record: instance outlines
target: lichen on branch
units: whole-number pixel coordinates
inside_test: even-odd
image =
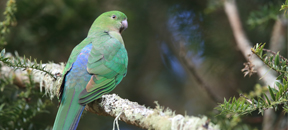
[[[185,116],[178,114],[169,109],[165,109],[157,104],[156,108],[152,109],[138,104],[138,103],[123,99],[115,94],[109,94],[101,96],[102,98],[91,103],[86,105],[85,109],[90,112],[100,115],[110,116],[125,122],[125,123],[134,125],[145,129],[166,130],[202,130],[209,129],[213,130],[219,129],[219,126],[212,124],[204,115],[203,117]],[[58,88],[61,84],[62,80],[61,77],[64,67],[64,63],[57,64],[53,63],[41,64],[35,64],[38,62],[32,63],[35,65],[31,68],[20,67],[25,66],[24,63],[25,62],[17,63],[22,64],[19,68],[23,69],[16,69],[8,64],[3,64],[2,61],[1,72],[2,77],[13,77],[14,84],[20,85],[29,80],[26,75],[29,73],[32,77],[32,80],[40,85],[40,92],[44,89],[46,94],[47,94],[52,98],[58,95]],[[26,60],[25,59],[18,58],[21,61]],[[5,57],[3,53],[1,58]],[[38,69],[35,69],[35,66],[38,66]],[[55,81],[55,76],[57,77]]]

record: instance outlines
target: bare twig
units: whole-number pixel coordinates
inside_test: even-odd
[[[208,86],[202,79],[197,72],[194,65],[191,61],[191,60],[186,57],[187,53],[186,49],[185,49],[183,44],[180,43],[180,50],[179,55],[180,59],[183,63],[185,66],[194,77],[196,81],[207,93],[210,98],[211,99],[216,103],[222,102],[222,100],[220,100],[218,96],[212,91],[211,87]]]
[[[182,40],[175,40],[171,32],[172,31],[167,30],[166,26],[157,26],[156,24],[152,24],[156,30],[160,31],[162,31],[157,33],[164,39],[166,39],[165,41],[170,49],[171,49],[171,51],[179,60],[184,69],[187,69],[189,74],[193,75],[192,76],[191,78],[193,78],[201,88],[201,89],[205,90],[205,91],[211,100],[216,104],[220,102],[223,102],[223,99],[220,100],[220,97],[217,97],[217,93],[213,93],[213,85],[212,87],[208,85],[203,77],[197,73],[197,70],[191,60],[191,57],[186,57],[187,53],[187,51],[183,51],[184,46],[182,42]],[[154,19],[150,22],[154,22],[155,20],[159,21],[166,22],[166,16],[162,16],[160,17],[155,15],[155,13],[151,13],[150,15],[155,16],[156,19]],[[154,7],[156,8],[152,8],[152,10],[155,9],[158,11],[159,9],[159,7]],[[154,45],[153,48],[155,48]]]

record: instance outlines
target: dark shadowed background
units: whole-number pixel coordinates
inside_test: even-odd
[[[7,52],[17,50],[20,55],[31,56],[45,62],[52,61],[56,63],[62,62],[66,62],[73,48],[85,38],[90,27],[95,18],[105,11],[116,10],[124,12],[128,18],[128,29],[122,34],[129,57],[128,71],[127,75],[124,79],[112,92],[117,94],[122,97],[150,107],[154,107],[157,100],[160,105],[170,108],[180,114],[184,114],[196,116],[203,115],[211,115],[213,109],[217,104],[203,88],[197,79],[201,79],[209,88],[219,101],[223,101],[224,97],[238,96],[238,91],[247,92],[253,89],[256,83],[262,83],[256,75],[244,78],[241,70],[245,61],[244,57],[236,46],[234,37],[221,3],[213,0],[113,0],[41,0],[17,0],[17,6],[18,10],[16,14],[17,26],[12,28],[10,33],[7,37],[8,45],[5,47]],[[248,0],[250,1],[239,0],[237,3],[242,23],[247,34],[252,43],[269,42],[275,19],[267,19],[262,25],[248,23],[252,11],[261,11],[264,6],[271,8],[275,6],[280,7],[275,9],[277,13],[284,0],[276,2],[273,0]],[[80,121],[78,130],[91,130],[95,129],[100,130],[112,129],[113,125],[113,118],[100,116],[86,112]],[[51,112],[39,115],[33,120],[40,130],[48,125],[52,126],[56,115],[58,101],[54,99],[54,104],[47,109]],[[120,130],[135,130],[139,128],[120,122]],[[7,0],[0,0],[0,12],[3,12]],[[197,78],[191,72],[191,65],[197,74]],[[183,62],[183,56],[186,56],[190,63]]]

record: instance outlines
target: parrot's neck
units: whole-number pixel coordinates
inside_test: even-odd
[[[112,37],[118,40],[125,46],[124,43],[123,39],[120,33],[116,31],[109,31],[108,34]]]
[[[111,30],[104,29],[97,27],[96,28],[92,28],[90,29],[87,37],[96,37],[94,36],[99,37],[110,35],[109,36],[114,38],[121,42],[121,44],[125,45],[124,44],[124,42],[120,32],[116,30],[117,31]]]

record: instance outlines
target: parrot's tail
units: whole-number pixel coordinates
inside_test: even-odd
[[[77,127],[81,116],[85,106],[79,105],[78,101],[78,97],[74,96],[75,92],[75,89],[73,95],[64,95],[68,97],[63,98],[59,108],[57,114],[53,127],[53,130],[76,130]]]
[[[83,111],[85,107],[85,106],[79,111],[78,112],[76,117],[78,118],[75,118],[74,122],[71,124],[70,128],[74,130],[76,130],[77,127],[80,119]]]

